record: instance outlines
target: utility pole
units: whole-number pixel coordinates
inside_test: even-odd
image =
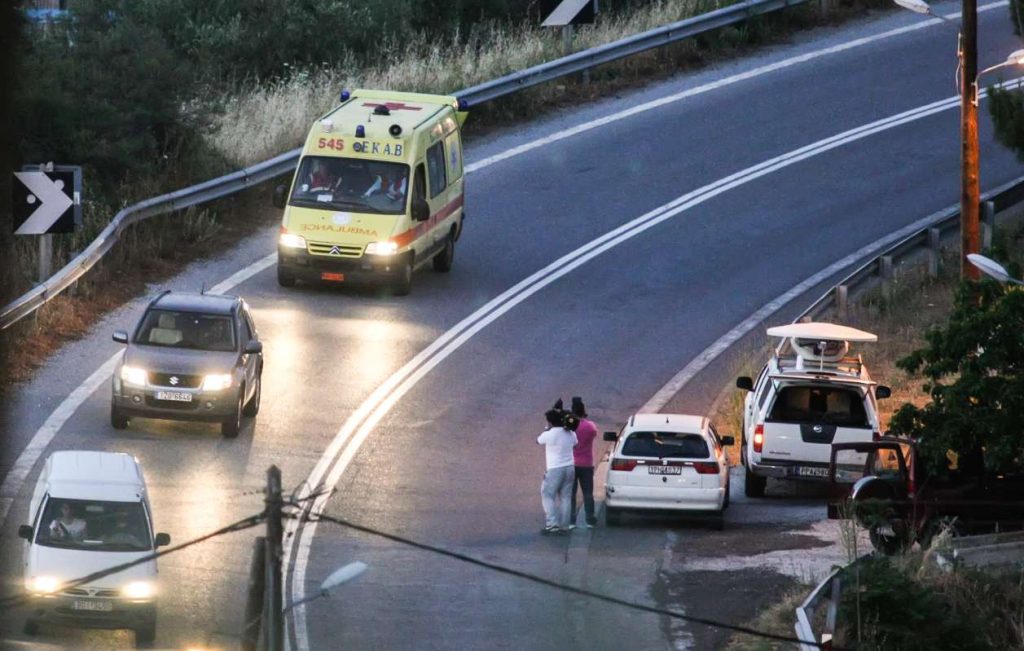
[[[962,0],[960,47],[961,73],[961,137],[962,141],[961,206],[961,278],[975,280],[980,278],[979,271],[967,261],[967,255],[980,252],[979,214],[980,208],[980,193],[979,170],[980,164],[977,105],[975,101],[977,94],[977,0]]]
[[[283,624],[282,549],[283,535],[282,514],[281,471],[275,464],[267,470],[267,483],[265,501],[267,518],[266,537],[266,560],[265,603],[264,614],[266,651],[283,651]]]

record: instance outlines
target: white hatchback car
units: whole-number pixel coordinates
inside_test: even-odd
[[[716,528],[722,528],[724,512],[729,504],[729,466],[723,447],[735,443],[731,436],[720,437],[708,418],[703,416],[653,413],[633,415],[619,433],[606,432],[603,439],[615,442],[606,478],[605,520],[609,526],[619,525],[624,510],[693,512],[711,515]]]

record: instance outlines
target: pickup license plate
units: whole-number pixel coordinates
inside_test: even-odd
[[[155,395],[156,399],[168,401],[189,402],[193,400],[192,394],[187,392],[173,391],[157,391]]]
[[[658,475],[680,475],[683,467],[677,466],[649,466],[648,469],[649,474]]]
[[[80,611],[109,612],[113,610],[113,603],[106,600],[74,600],[72,603],[72,609]]]
[[[344,273],[325,272],[321,272],[321,280],[328,281],[338,282],[342,282],[346,279]]]
[[[828,469],[820,467],[799,467],[797,470],[797,476],[824,478],[828,478]]]

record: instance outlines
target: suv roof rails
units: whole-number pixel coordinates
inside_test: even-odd
[[[163,290],[155,297],[150,301],[147,307],[152,307],[156,303],[163,297],[173,291],[170,289]]]

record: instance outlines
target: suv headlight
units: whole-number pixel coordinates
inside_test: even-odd
[[[148,599],[154,596],[155,590],[153,583],[146,581],[134,581],[125,585],[121,591],[123,597],[136,600],[143,599]]]
[[[226,389],[231,386],[232,380],[232,376],[229,374],[213,374],[204,376],[202,384],[202,390],[207,391],[220,391]]]
[[[282,247],[289,248],[306,249],[306,240],[302,236],[290,233],[281,233],[279,237],[279,243]]]
[[[51,594],[60,590],[61,583],[56,577],[48,576],[39,576],[26,580],[26,587],[30,592],[44,594]]]
[[[129,384],[144,386],[147,384],[147,373],[144,369],[132,366],[124,365],[121,369],[120,376],[123,381]]]
[[[372,242],[366,246],[365,253],[368,255],[374,255],[383,256],[394,255],[398,250],[398,243],[391,241],[385,241],[383,242]]]

